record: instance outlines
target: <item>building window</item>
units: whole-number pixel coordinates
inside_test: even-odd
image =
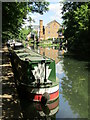
[[[50,28],[50,26],[47,27]]]
[[[50,34],[50,31],[47,33]]]

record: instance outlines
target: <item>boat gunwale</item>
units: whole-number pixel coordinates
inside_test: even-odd
[[[60,84],[59,83],[58,81],[52,82],[52,85],[51,83],[47,83],[47,85],[45,84],[40,84],[39,87],[37,85],[37,83],[35,84],[36,83],[32,84],[31,83],[29,84],[17,81],[19,82],[19,85],[21,85],[32,88],[44,88],[54,87]]]

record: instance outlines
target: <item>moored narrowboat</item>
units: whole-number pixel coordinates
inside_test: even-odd
[[[39,54],[34,51],[30,50],[26,48],[22,48],[18,50],[14,50],[10,49],[10,54],[11,62],[15,78],[15,80],[16,84],[21,92],[22,95],[26,95],[27,94],[30,100],[35,101],[42,102],[44,104],[51,102],[57,99],[58,99],[59,95],[59,83],[57,79],[56,78],[56,74],[55,61],[51,59],[46,57]]]

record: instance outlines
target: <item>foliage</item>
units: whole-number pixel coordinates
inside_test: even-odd
[[[3,40],[7,39],[11,37],[16,37],[14,38],[18,37],[19,31],[20,33],[20,27],[21,29],[23,22],[24,24],[24,20],[28,17],[26,17],[28,13],[32,12],[36,12],[42,14],[48,10],[48,7],[49,3],[47,2],[41,1],[43,2],[28,2],[28,6],[27,7],[27,2],[3,2],[2,5],[2,22],[3,20],[2,29],[2,36]],[[31,20],[31,16],[29,19],[30,23],[32,19]]]
[[[62,32],[62,28],[61,27],[58,31],[58,32]]]
[[[22,28],[19,32],[19,39],[22,40],[26,40],[27,35],[30,33],[31,29],[29,29],[25,27],[26,28]]]
[[[32,33],[34,34],[35,38],[35,40],[38,40],[38,31],[33,30]]]
[[[46,43],[40,43],[37,45],[44,47],[50,47],[54,46],[59,47],[59,44]]]
[[[48,38],[48,40],[53,40],[53,38]]]
[[[90,2],[66,2],[65,4],[64,2],[63,11],[63,17],[62,17],[64,20],[63,24],[65,28],[64,33],[65,39],[69,40],[68,41],[68,47],[69,51],[71,51],[75,53],[85,53],[87,54],[89,50],[90,44],[89,37],[88,39],[90,26],[89,24],[90,14],[89,15],[90,11],[90,7],[89,9],[90,3]]]
[[[33,42],[32,44],[33,40],[31,38],[29,42],[28,41],[29,45],[29,46],[33,46]]]
[[[58,32],[58,33],[62,33],[63,36],[64,32],[64,28],[63,27],[59,29]]]

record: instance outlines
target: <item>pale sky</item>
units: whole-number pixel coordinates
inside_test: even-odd
[[[62,17],[61,19],[62,15],[61,12],[63,11],[61,10],[63,6],[63,4],[58,2],[62,1],[60,0],[46,0],[51,3],[50,4],[48,7],[49,7],[49,11],[45,13],[42,15],[41,15],[38,13],[30,13],[31,18],[35,20],[35,24],[34,22],[30,23],[33,25],[39,25],[39,20],[43,20],[43,25],[45,25],[50,22],[54,20],[55,20],[61,24],[62,22]],[[26,25],[29,25],[28,21],[27,23],[26,21]]]

